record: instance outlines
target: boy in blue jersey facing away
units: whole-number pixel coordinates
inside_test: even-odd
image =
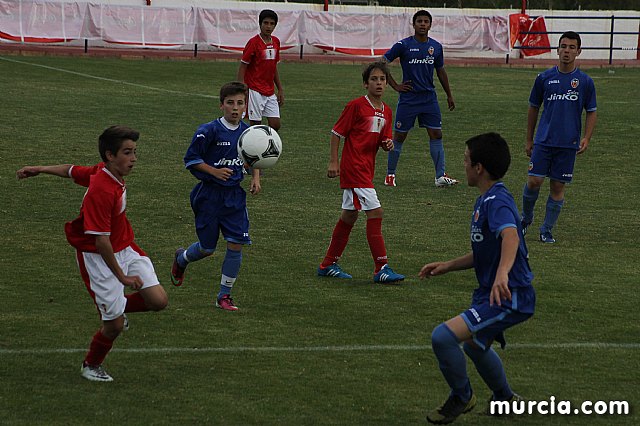
[[[435,167],[435,187],[447,187],[457,184],[458,180],[448,176],[445,170],[445,156],[442,138],[441,114],[433,80],[434,69],[447,96],[448,109],[452,111],[455,107],[455,102],[449,85],[448,76],[444,68],[443,46],[428,35],[432,22],[431,14],[424,9],[414,13],[413,19],[414,35],[399,41],[381,57],[383,62],[392,62],[399,57],[403,75],[403,82],[399,85],[390,74],[389,84],[400,93],[396,112],[395,129],[393,140],[394,148],[388,153],[388,164],[385,185],[395,187],[396,183],[395,175],[401,151],[408,134],[413,127],[417,117],[419,127],[426,128],[430,141],[430,154]]]
[[[546,176],[550,178],[550,193],[547,200],[545,218],[540,228],[539,240],[545,243],[556,243],[551,232],[557,221],[564,203],[565,185],[571,182],[577,153],[582,154],[587,149],[597,121],[596,93],[593,80],[576,67],[576,58],[581,52],[581,40],[579,34],[571,31],[562,34],[557,51],[559,58],[559,64],[537,76],[530,95],[527,124],[526,153],[531,159],[529,164],[528,179],[523,191],[522,225],[524,233],[534,220],[534,207],[539,195],[540,188]],[[581,140],[581,118],[583,110],[586,110],[585,131]],[[534,134],[540,106],[544,104],[544,108],[534,140]]]
[[[231,291],[238,275],[242,260],[242,246],[251,243],[249,236],[249,222],[246,204],[246,193],[240,185],[244,175],[244,165],[237,152],[238,139],[248,125],[241,120],[246,108],[247,86],[239,81],[224,84],[220,90],[220,106],[223,116],[198,128],[184,157],[185,166],[199,181],[193,189],[190,196],[191,205],[195,215],[195,222],[198,241],[192,244],[186,249],[180,248],[176,251],[171,273],[172,283],[177,286],[182,285],[186,268],[189,263],[200,260],[211,255],[216,249],[220,232],[227,242],[227,248],[222,267],[222,274],[219,292],[216,299],[216,307],[232,312],[238,310],[231,296]],[[250,192],[255,195],[261,190],[259,173],[254,173],[251,178]]]
[[[459,315],[437,326],[432,332],[432,346],[439,363],[440,369],[451,389],[450,395],[442,406],[428,413],[427,418],[430,423],[445,424],[454,421],[458,416],[471,410],[476,405],[476,397],[472,390],[466,370],[466,361],[460,344],[493,394],[492,399],[498,401],[510,401],[520,398],[510,389],[499,355],[490,347],[495,339],[502,347],[506,344],[503,331],[530,318],[534,314],[535,302],[535,293],[532,283],[533,275],[528,263],[528,252],[520,227],[519,213],[514,199],[500,179],[505,175],[511,159],[507,142],[497,133],[487,133],[468,139],[464,157],[464,165],[468,185],[478,188],[481,195],[477,198],[471,217],[470,237],[472,250],[465,255],[448,261],[429,263],[422,267],[419,273],[420,278],[427,278],[453,271],[474,268],[479,285],[473,293],[471,307]]]

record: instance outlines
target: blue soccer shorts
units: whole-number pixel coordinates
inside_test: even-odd
[[[202,248],[206,250],[215,250],[221,232],[226,241],[241,244],[251,244],[249,233],[249,220],[246,205],[246,192],[239,185],[228,188],[213,184],[205,184],[201,182],[191,191],[191,205],[195,215],[196,232]]]
[[[419,127],[425,128],[438,129],[442,129],[441,117],[441,113],[437,98],[435,94],[430,96],[425,95],[425,99],[419,102],[414,101],[412,102],[399,101],[397,106],[396,113],[395,130],[399,132],[409,132],[413,127],[417,117]]]
[[[572,179],[577,152],[574,148],[559,148],[546,146],[542,145],[534,144],[528,171],[528,175],[539,177],[548,177],[554,180],[566,183],[570,183]]]
[[[461,315],[467,326],[472,334],[473,340],[478,346],[484,350],[488,349],[494,340],[500,343],[503,348],[506,344],[504,333],[505,330],[530,318],[533,314],[520,312],[507,308],[496,305],[490,306],[488,299],[486,302],[472,305],[468,310],[464,311]]]

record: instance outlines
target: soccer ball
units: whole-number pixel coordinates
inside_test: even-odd
[[[238,143],[238,152],[241,159],[250,167],[258,169],[270,168],[276,164],[282,152],[282,143],[280,138],[276,131],[270,127],[265,125],[255,125],[248,128],[240,135]]]

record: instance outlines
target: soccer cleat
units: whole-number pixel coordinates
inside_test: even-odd
[[[540,233],[539,240],[544,243],[551,244],[555,243],[556,241],[553,237],[550,231],[545,231],[547,232]]]
[[[437,178],[435,178],[435,186],[438,187],[446,187],[455,185],[459,183],[459,181],[458,180],[451,177],[446,173],[444,173],[441,177]]]
[[[470,411],[474,408],[477,402],[475,394],[472,394],[470,399],[467,403],[463,401],[456,395],[449,396],[447,400],[443,404],[443,405],[433,410],[427,414],[427,419],[430,423],[437,424],[447,424],[452,422],[461,415]]]
[[[385,178],[384,185],[387,186],[395,187],[397,186],[396,183],[395,174],[388,174]]]
[[[178,287],[182,285],[184,278],[185,268],[181,267],[177,261],[178,257],[183,255],[185,251],[184,247],[176,250],[172,267],[171,274],[171,280],[173,285]]]
[[[332,277],[346,279],[351,279],[352,277],[351,275],[343,271],[337,263],[334,263],[325,268],[318,267],[317,274],[322,277]]]
[[[386,263],[374,276],[374,282],[386,284],[391,283],[395,283],[404,280],[405,276],[394,272]]]
[[[530,226],[532,222],[528,222],[523,219],[521,221],[522,235],[525,236],[527,232],[528,227]]]
[[[223,310],[232,311],[236,311],[239,309],[235,305],[230,295],[223,295],[222,297],[216,300],[216,307],[217,307]]]
[[[81,370],[81,375],[88,380],[92,381],[105,382],[110,382],[114,380],[104,369],[101,365],[94,366],[83,363]]]

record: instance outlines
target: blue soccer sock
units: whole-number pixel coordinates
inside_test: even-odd
[[[534,208],[539,195],[539,189],[535,191],[529,188],[527,184],[525,183],[523,191],[523,205],[522,218],[525,222],[529,223],[533,222],[534,214]]]
[[[183,254],[184,255],[177,258],[178,265],[183,268],[186,268],[187,264],[192,262],[197,261],[209,256],[214,253],[215,249],[203,249],[199,242],[195,242],[188,247]]]
[[[497,353],[491,347],[486,351],[465,342],[463,346],[465,352],[473,362],[478,372],[486,384],[493,391],[493,400],[504,401],[511,399],[513,393],[507,381],[503,365]]]
[[[388,159],[387,174],[395,174],[396,172],[397,166],[402,149],[403,143],[393,140],[394,145],[393,149],[388,152]]]
[[[220,291],[217,297],[219,299],[225,295],[229,295],[236,280],[242,263],[242,251],[238,251],[227,248],[224,260],[222,266],[222,274],[220,286]]]
[[[439,362],[439,367],[451,389],[452,395],[457,395],[464,401],[469,401],[472,395],[472,391],[466,368],[466,360],[464,354],[459,345],[458,340],[452,331],[443,322],[432,331],[432,348]]]
[[[564,199],[559,201],[552,199],[550,195],[547,200],[546,207],[546,212],[543,224],[540,228],[540,233],[550,232],[557,222],[562,209],[564,203]]]
[[[432,139],[429,144],[430,152],[431,157],[434,164],[437,179],[443,176],[445,172],[445,154],[442,139]]]

